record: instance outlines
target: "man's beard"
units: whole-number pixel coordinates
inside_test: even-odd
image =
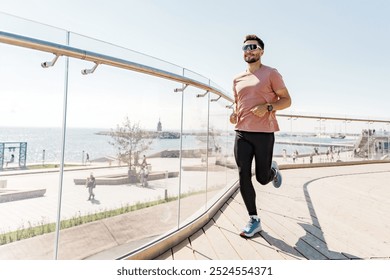
[[[245,61],[248,63],[254,63],[260,60],[258,59],[260,58],[254,57],[245,57]]]

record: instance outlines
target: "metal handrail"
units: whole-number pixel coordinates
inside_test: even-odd
[[[335,117],[330,116],[316,115],[300,114],[294,113],[296,114],[290,114],[278,113],[277,116],[280,117],[293,118],[314,119],[332,120],[343,121],[365,122],[390,123],[390,120],[380,119],[361,118],[357,118],[347,117],[348,116],[342,117],[343,116],[338,117],[334,116]]]
[[[37,50],[55,54],[57,56],[66,56],[92,62],[98,65],[102,64],[142,73],[170,80],[199,88],[213,93],[223,98],[229,102],[234,103],[234,99],[230,96],[218,89],[212,86],[187,77],[170,72],[137,63],[131,61],[93,52],[60,44],[32,38],[2,31],[0,31],[0,42],[3,43]],[[287,113],[279,113],[278,111],[277,116],[291,118],[318,119],[367,122],[390,123],[390,120],[362,118],[340,117],[334,117],[328,116]]]
[[[6,44],[28,48],[55,54],[57,56],[66,56],[93,62],[97,64],[103,64],[150,75],[189,85],[211,92],[220,96],[230,102],[234,102],[233,98],[216,88],[193,79],[170,72],[148,66],[130,61],[106,55],[72,47],[65,45],[50,42],[19,35],[2,31],[0,31],[0,42]]]

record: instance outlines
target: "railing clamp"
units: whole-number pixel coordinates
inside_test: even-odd
[[[197,98],[202,97],[206,96],[209,91],[208,90],[203,94],[197,94],[196,97],[199,97]]]
[[[226,108],[231,109],[233,109],[234,103],[230,104],[232,105],[226,105]]]
[[[81,70],[81,73],[84,75],[90,74],[94,73],[94,72],[99,65],[99,63],[95,62],[95,66],[90,69],[85,69]]]
[[[183,92],[188,86],[188,84],[187,84],[181,88],[178,88],[174,89],[174,92]]]
[[[52,61],[48,61],[41,63],[41,65],[43,68],[47,68],[53,66],[54,66],[60,55],[56,54],[54,54],[55,56],[53,60]]]
[[[219,100],[222,96],[218,95],[220,96],[217,98],[212,99],[209,101],[214,102],[215,102]]]

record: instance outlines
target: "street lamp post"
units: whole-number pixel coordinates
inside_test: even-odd
[[[388,127],[386,131],[387,137],[387,153],[389,156],[390,152],[390,145],[389,141],[390,143],[389,139],[390,135],[389,131],[390,123],[386,123],[387,127]]]
[[[373,122],[369,121],[368,124],[368,134],[367,138],[368,136],[367,140],[368,138],[367,145],[367,158],[369,161],[370,157],[370,137],[371,135],[370,124],[373,124]]]
[[[347,123],[351,123],[352,122],[348,120],[344,120],[345,128],[345,137],[347,137]],[[348,149],[347,150],[346,146],[343,147],[344,151],[347,151]],[[344,160],[348,160],[347,157],[348,157],[347,152],[345,156],[347,158]]]
[[[289,117],[288,120],[290,120],[290,146],[292,150],[292,153],[294,153],[292,145],[293,143],[292,136],[293,138],[293,121],[298,119],[295,117]]]
[[[322,161],[321,154],[321,148],[322,132],[323,122],[327,120],[325,119],[319,118],[321,119],[316,120],[319,122],[319,148],[318,150],[320,158],[320,162]],[[325,134],[325,130],[324,128],[324,132]]]
[[[43,149],[42,154],[42,166],[44,166],[45,160],[45,149]]]

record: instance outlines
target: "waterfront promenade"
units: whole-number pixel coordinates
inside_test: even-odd
[[[191,233],[176,245],[161,252],[155,251],[149,258],[181,260],[179,259],[281,259],[363,259],[390,258],[390,243],[388,237],[390,227],[390,163],[379,163],[344,166],[301,168],[297,165],[282,165],[284,180],[282,189],[274,189],[271,184],[263,186],[256,183],[258,207],[264,231],[252,238],[247,240],[238,236],[239,231],[248,221],[240,194],[235,192],[225,200],[214,216],[201,229]],[[61,231],[59,259],[115,259],[124,255],[144,242],[152,241],[156,236],[146,234],[151,225],[144,224],[144,217],[154,215],[161,219],[160,215],[167,211],[173,213],[178,204],[175,202],[149,208],[126,214],[126,216],[112,218]],[[51,259],[53,255],[54,234],[48,234],[0,246],[0,259]],[[96,207],[100,207],[86,201],[86,190],[79,191],[76,186],[72,192],[72,199],[68,199],[64,211],[78,207]],[[23,212],[18,214],[28,219],[28,215],[41,215],[42,207],[37,207],[37,199],[17,201],[22,206]],[[122,202],[108,190],[99,190],[97,198],[102,204],[120,207]],[[142,200],[143,196],[150,196],[150,191],[157,192],[158,188],[150,190],[132,187],[134,199]],[[123,243],[124,239],[136,231],[141,232],[146,236],[128,244]],[[176,216],[171,216],[172,223],[165,223],[161,230],[167,232],[174,227]],[[6,224],[7,219],[15,219],[15,211],[12,216],[2,215],[2,225]],[[128,195],[129,187],[121,193]],[[43,175],[33,174],[27,179]],[[89,170],[79,171],[89,175]],[[51,180],[57,183],[55,176]],[[197,200],[191,197],[191,203]],[[55,198],[50,204],[56,204]],[[45,250],[37,249],[47,246]],[[53,212],[54,208],[46,211]]]
[[[157,259],[187,260],[191,259],[248,260],[256,259],[275,260],[316,260],[381,259],[390,259],[390,163],[383,164],[370,164],[283,170],[284,182],[281,189],[274,189],[271,185],[263,186],[256,183],[258,208],[264,230],[250,239],[242,239],[237,234],[247,221],[246,211],[240,194],[236,193],[229,198],[209,223],[174,247],[159,255]]]
[[[110,166],[106,163],[75,167],[70,167],[64,172],[61,205],[61,220],[75,218],[81,216],[157,200],[179,195],[179,177],[149,181],[148,187],[143,187],[138,184],[104,185],[97,185],[95,192],[96,196],[94,200],[88,201],[88,191],[84,185],[78,185],[74,184],[74,179],[85,179],[92,171],[96,178],[127,174],[127,166]],[[103,225],[106,221],[91,223],[92,228],[83,230],[80,226],[61,231],[60,258],[83,259],[106,249],[122,246],[126,243],[131,243],[120,254],[128,252],[149,239],[166,232],[178,225],[178,200],[147,209],[143,209],[114,218],[110,219],[110,224],[104,226],[120,231],[113,235],[121,235],[121,241],[102,238],[105,235],[96,228],[97,224]],[[7,186],[3,191],[10,191],[14,189],[27,191],[38,188],[45,188],[47,193],[42,197],[0,203],[0,213],[6,213],[0,216],[0,233],[3,233],[32,226],[56,222],[58,209],[57,205],[59,201],[59,176],[58,169],[38,170],[7,170],[1,173],[1,180],[7,180]],[[0,246],[0,259],[53,259],[54,233],[32,238]],[[185,171],[190,167],[195,167],[201,165],[201,159],[190,159],[183,159],[183,168],[180,191],[184,194],[197,191],[196,187],[205,189],[205,166],[193,170]],[[180,220],[184,220],[198,210],[205,202],[206,194],[202,192],[198,195],[192,195],[182,201],[188,201],[181,206]],[[151,158],[147,161],[152,165],[152,172],[176,171],[180,168],[179,159],[175,158],[162,159],[158,158]],[[221,186],[225,186],[228,178],[234,182],[237,170],[229,169],[228,173],[217,170],[209,172],[210,178],[222,175]],[[207,191],[207,195],[214,195],[215,190]],[[34,247],[48,249],[42,250],[29,250]],[[110,258],[114,258],[119,255],[110,253]],[[81,247],[78,241],[85,242]],[[61,238],[69,234],[69,238]],[[118,225],[123,227],[118,230]],[[96,246],[95,241],[100,244]]]

